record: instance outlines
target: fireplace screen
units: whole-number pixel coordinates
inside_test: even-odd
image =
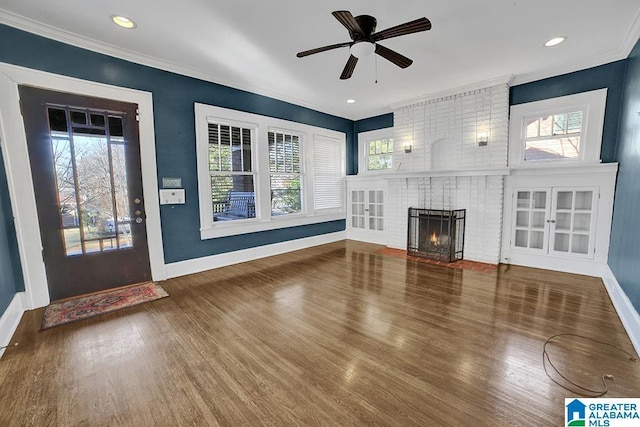
[[[409,221],[407,251],[409,255],[449,262],[463,259],[465,220],[466,209],[452,210],[440,210],[413,208],[409,208],[408,217]]]

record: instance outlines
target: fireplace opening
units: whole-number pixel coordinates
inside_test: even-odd
[[[465,219],[466,209],[444,210],[409,208],[408,215],[408,225],[407,254],[442,261],[451,262],[463,259],[464,245]]]

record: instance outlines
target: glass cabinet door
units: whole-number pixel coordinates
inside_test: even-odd
[[[551,226],[552,244],[550,252],[558,254],[570,254],[574,256],[592,256],[593,252],[596,202],[597,191],[591,188],[571,189],[558,188],[553,190],[553,200]]]
[[[365,190],[351,190],[351,227],[357,229],[365,229]]]
[[[549,210],[549,191],[546,189],[535,190],[529,189],[527,190],[519,190],[515,192],[514,208],[515,212],[514,216],[515,220],[514,234],[512,237],[512,244],[514,247],[531,249],[546,252],[547,248],[548,237],[546,231],[546,221]]]
[[[369,230],[380,231],[384,231],[384,191],[380,190],[370,190],[369,193],[368,204],[369,226]]]
[[[368,231],[373,231],[377,232],[384,231],[384,190],[378,190],[352,189],[350,192],[350,224],[352,229],[356,229]]]

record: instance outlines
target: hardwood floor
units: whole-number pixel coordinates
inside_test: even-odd
[[[500,425],[547,426],[563,424],[565,397],[576,396],[548,380],[542,368],[542,346],[549,336],[560,333],[577,333],[614,344],[635,354],[600,280],[588,277],[503,265],[493,274],[457,270],[376,254],[377,245],[345,241],[162,282],[171,297],[38,333],[42,309],[26,313],[12,342],[20,345],[8,348],[0,363],[0,425],[176,426],[181,425],[376,425],[457,426]],[[640,364],[607,347],[567,338],[549,347],[555,364],[572,378],[589,387],[601,388],[600,375],[613,374],[607,397],[640,397]]]

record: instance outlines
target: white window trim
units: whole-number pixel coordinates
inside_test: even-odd
[[[313,151],[310,147],[315,135],[320,135],[341,141],[341,166],[343,178],[346,174],[346,137],[344,133],[299,123],[198,103],[194,103],[195,114],[200,224],[201,240],[209,239],[325,222],[347,218],[344,199],[341,209],[328,212],[313,212],[313,174],[308,172],[313,169]],[[230,123],[252,128],[256,134],[252,134],[252,153],[253,171],[256,177],[254,184],[257,205],[256,218],[242,220],[213,222],[209,178],[207,124],[210,120],[220,123]],[[270,189],[269,158],[267,132],[274,129],[282,130],[300,135],[302,139],[301,154],[305,155],[302,160],[304,173],[302,213],[272,218],[269,199]]]
[[[358,133],[358,151],[359,155],[358,160],[358,175],[382,175],[394,172],[393,171],[393,167],[388,169],[369,171],[368,168],[368,142],[372,140],[383,139],[393,139],[394,136],[393,127]],[[398,150],[394,140],[394,152],[392,155]]]
[[[511,106],[510,116],[509,147],[509,166],[513,168],[529,168],[557,166],[562,167],[569,165],[590,164],[600,163],[600,159],[607,92],[607,88],[598,90]],[[528,161],[524,161],[525,149],[525,121],[529,118],[561,113],[571,111],[583,111],[583,122],[580,142],[581,146],[579,156],[575,158]]]

